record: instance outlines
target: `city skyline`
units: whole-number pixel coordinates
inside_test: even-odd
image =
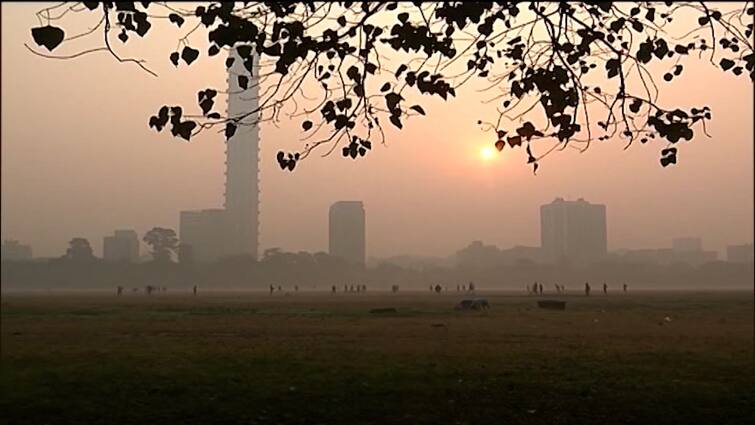
[[[341,157],[337,151],[328,157],[312,156],[292,173],[280,171],[274,152],[303,144],[300,120],[290,119],[283,110],[280,122],[261,125],[260,171],[262,186],[260,252],[276,246],[290,251],[317,251],[327,246],[328,230],[312,224],[326,222],[328,205],[339,199],[360,199],[380,214],[370,218],[370,255],[446,255],[473,240],[483,239],[498,246],[537,245],[539,240],[537,207],[559,196],[571,199],[580,197],[611,206],[613,213],[608,225],[610,250],[665,246],[674,237],[699,233],[709,247],[723,254],[727,245],[752,242],[753,222],[752,127],[740,125],[753,115],[748,82],[704,66],[685,68],[685,74],[664,88],[664,103],[708,104],[714,112],[706,137],[683,147],[678,165],[664,169],[657,163],[657,149],[637,143],[625,151],[620,139],[607,144],[595,143],[585,154],[570,148],[545,160],[535,176],[522,151],[506,150],[483,162],[479,150],[493,141],[476,123],[490,111],[480,97],[468,94],[454,105],[432,100],[422,104],[429,116],[408,119],[402,132],[386,127],[387,145],[375,145],[368,156],[357,161]],[[37,256],[55,256],[64,251],[72,234],[88,237],[97,253],[102,251],[102,236],[117,228],[129,227],[143,233],[156,226],[178,229],[178,211],[222,206],[225,148],[222,131],[209,131],[189,143],[174,141],[147,128],[146,114],[166,103],[196,103],[195,89],[226,86],[222,54],[177,72],[162,50],[139,44],[139,52],[160,75],[159,80],[104,56],[87,56],[75,61],[53,61],[30,54],[22,44],[29,39],[28,28],[36,24],[36,5],[10,4],[2,7],[3,80],[2,235],[32,245]],[[88,82],[106,75],[119,80],[126,87],[141,87],[138,92],[108,86],[80,97]],[[23,124],[25,115],[51,123],[30,133]],[[118,102],[120,115],[87,121],[81,117],[96,116]],[[174,39],[174,29],[155,27],[154,40]],[[12,84],[26,77],[36,81],[30,85]],[[696,91],[688,91],[684,82],[697,85]],[[67,84],[57,84],[65,76]]]

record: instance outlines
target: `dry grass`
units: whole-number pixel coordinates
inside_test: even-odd
[[[296,294],[291,296],[244,293],[129,295],[121,297],[99,294],[2,295],[2,394],[0,422],[11,423],[336,423],[752,423],[755,398],[753,383],[753,299],[750,293],[646,293],[566,297],[567,311],[537,310],[535,297],[485,293],[493,308],[486,312],[454,312],[452,307],[461,297],[456,294]],[[369,314],[370,308],[395,307],[398,313]]]

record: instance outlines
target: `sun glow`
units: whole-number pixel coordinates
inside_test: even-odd
[[[496,151],[493,147],[489,146],[485,146],[481,148],[480,149],[479,154],[482,160],[488,162],[486,161],[491,161],[495,159],[496,157]]]

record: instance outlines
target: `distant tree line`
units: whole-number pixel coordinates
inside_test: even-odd
[[[248,257],[231,257],[212,263],[183,264],[165,261],[154,261],[142,263],[126,263],[108,262],[92,257],[87,261],[76,261],[65,257],[39,262],[7,262],[2,265],[2,289],[81,289],[142,288],[149,285],[177,289],[187,289],[195,285],[205,288],[266,290],[270,284],[290,292],[297,286],[301,291],[330,290],[334,284],[340,293],[344,285],[366,284],[369,290],[389,290],[392,285],[399,285],[401,289],[426,289],[430,285],[440,284],[450,292],[456,291],[456,286],[474,282],[478,289],[522,289],[536,281],[542,283],[548,292],[556,284],[565,285],[568,291],[576,294],[586,281],[600,285],[604,282],[617,289],[626,282],[632,288],[691,288],[706,289],[751,288],[753,280],[753,264],[740,264],[717,261],[695,266],[684,264],[672,264],[668,265],[633,263],[609,260],[585,266],[546,264],[523,262],[486,268],[460,265],[444,267],[430,266],[419,269],[411,269],[388,263],[382,263],[372,268],[350,263],[325,253],[289,252],[274,249],[267,251],[258,262]]]

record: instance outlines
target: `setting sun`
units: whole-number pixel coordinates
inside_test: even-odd
[[[490,146],[485,146],[480,149],[480,157],[485,161],[490,161],[496,158],[496,152],[494,148]]]

